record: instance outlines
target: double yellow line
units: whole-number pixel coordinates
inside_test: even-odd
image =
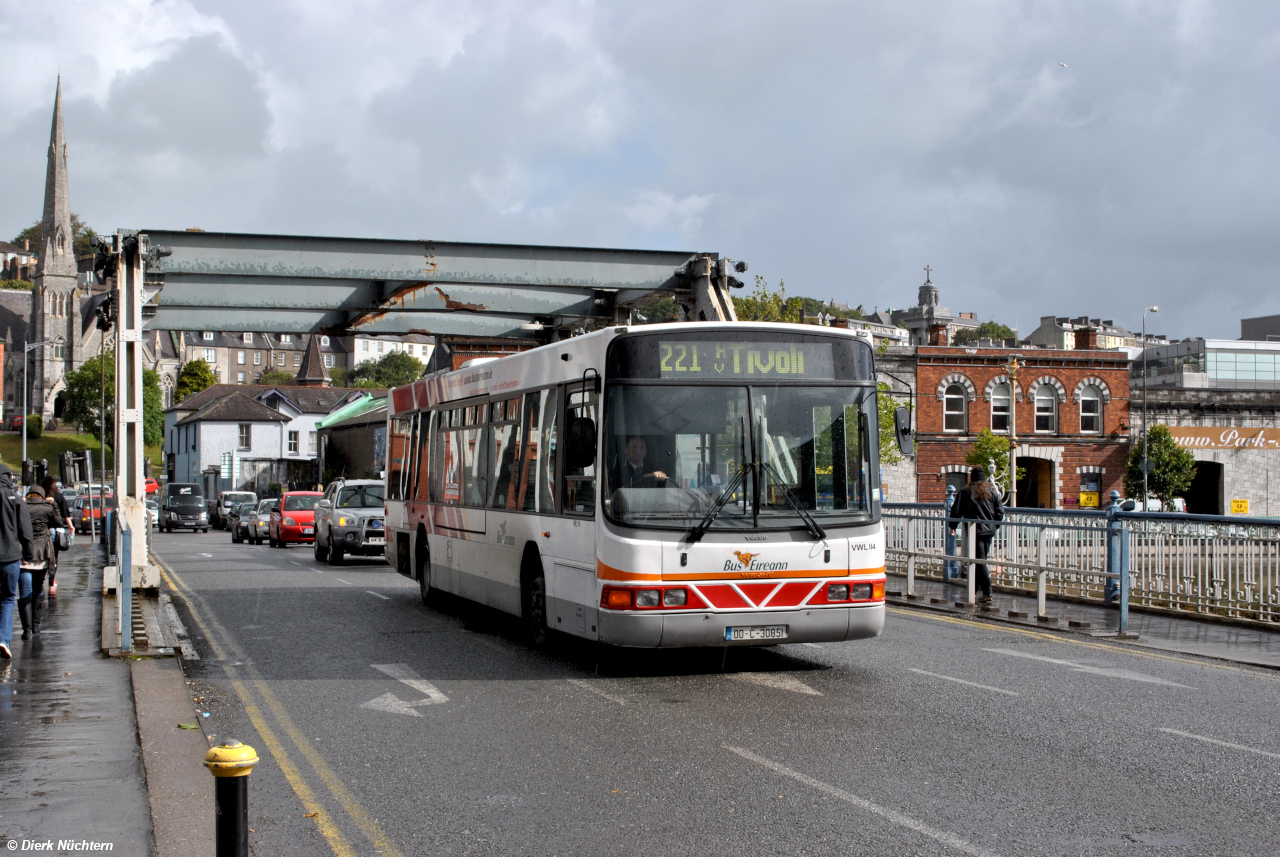
[[[249,683],[237,676],[238,667],[223,664],[222,668],[262,741],[337,857],[356,857],[357,853],[339,826],[333,821],[286,746],[258,704],[254,691],[261,698],[275,723],[314,771],[328,791],[377,852],[390,857],[404,857],[321,755],[298,728],[265,679],[204,602],[203,598],[183,582],[179,575],[153,554],[151,561],[160,568],[166,583],[186,600],[193,619],[204,635],[215,659],[240,661],[243,669],[250,677]]]

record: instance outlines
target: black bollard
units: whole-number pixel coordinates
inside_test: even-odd
[[[208,751],[204,763],[215,777],[215,854],[219,857],[248,857],[248,783],[253,767],[259,760],[253,748],[232,739]]]

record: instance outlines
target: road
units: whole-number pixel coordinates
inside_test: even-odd
[[[188,668],[209,732],[254,744],[263,760],[251,780],[251,842],[260,855],[445,854],[950,855],[1275,854],[1280,828],[1276,813],[1280,768],[1280,674],[1132,648],[891,607],[884,635],[872,641],[694,652],[615,652],[562,639],[543,652],[526,646],[513,619],[447,598],[426,609],[414,585],[380,562],[351,560],[341,569],[314,562],[310,548],[233,545],[225,532],[203,534],[157,534],[155,550],[178,593],[184,619],[204,659]]]

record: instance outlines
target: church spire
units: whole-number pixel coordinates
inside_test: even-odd
[[[69,199],[69,186],[67,166],[67,150],[63,117],[60,75],[57,84],[50,139],[41,238],[41,245],[37,250],[37,273],[53,276],[70,276],[74,281],[76,271]]]

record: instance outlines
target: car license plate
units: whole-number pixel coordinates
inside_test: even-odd
[[[787,639],[787,626],[783,625],[772,626],[727,627],[725,633],[725,641],[764,640]]]
[[[312,535],[314,532],[313,528],[307,527],[303,527],[302,531],[304,535]]]
[[[366,544],[371,545],[385,545],[385,540],[381,537],[368,537],[366,540]]]

